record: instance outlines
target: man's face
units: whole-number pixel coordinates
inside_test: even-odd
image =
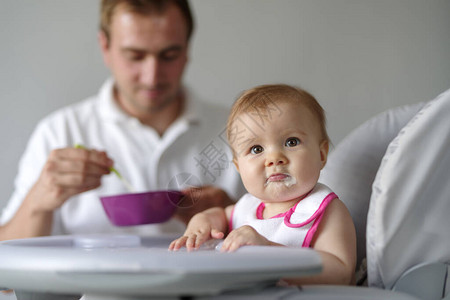
[[[188,47],[186,22],[178,8],[174,5],[170,5],[162,14],[142,15],[132,13],[120,6],[116,10],[113,16],[110,31],[110,37],[109,42],[102,32],[100,35],[100,42],[105,63],[110,69],[116,81],[116,87],[115,96],[120,105],[130,114],[137,117],[142,117],[160,111],[176,100],[180,89],[180,84],[184,68],[186,64]]]

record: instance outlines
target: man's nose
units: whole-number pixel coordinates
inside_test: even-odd
[[[148,57],[144,62],[142,66],[140,79],[141,83],[146,85],[149,86],[153,86],[157,84],[160,71],[160,63],[157,58],[153,57]]]
[[[265,165],[266,167],[270,167],[275,166],[287,164],[288,160],[287,158],[282,151],[277,150],[273,150],[268,153],[267,153]]]

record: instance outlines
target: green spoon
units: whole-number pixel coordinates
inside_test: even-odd
[[[110,167],[109,170],[115,174],[116,174],[118,178],[119,178],[130,193],[136,192],[135,191],[135,190],[131,184],[124,178],[116,168],[112,167]],[[80,144],[77,144],[76,143],[75,148],[80,149],[87,149],[87,148]]]

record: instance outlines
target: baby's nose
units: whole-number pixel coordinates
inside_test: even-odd
[[[267,155],[265,166],[268,167],[280,165],[283,165],[287,163],[287,157],[280,151],[273,151]]]

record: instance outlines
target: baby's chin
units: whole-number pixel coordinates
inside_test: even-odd
[[[299,194],[294,183],[293,185],[286,184],[286,182],[271,182],[264,187],[264,191],[265,197],[268,201],[280,202],[292,200],[292,199],[297,197]]]

